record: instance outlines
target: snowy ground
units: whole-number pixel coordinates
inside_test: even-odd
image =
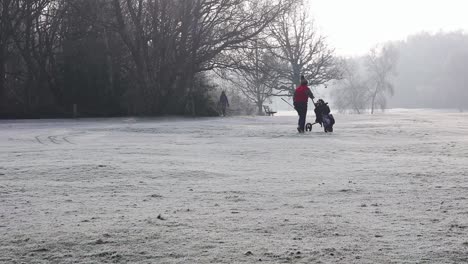
[[[468,263],[468,114],[450,113],[398,111],[379,115],[336,115],[335,133],[330,136],[318,131],[299,136],[295,130],[296,116],[195,119],[107,119],[20,121],[0,121],[0,263]]]

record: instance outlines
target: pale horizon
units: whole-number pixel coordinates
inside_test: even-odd
[[[390,1],[384,0],[307,0],[316,25],[320,32],[327,37],[328,42],[338,56],[357,56],[366,54],[373,46],[383,42],[404,40],[410,35],[425,32],[432,33],[459,31],[468,32],[468,17],[465,12],[468,8],[468,2],[460,0],[449,0],[445,1],[435,0],[414,0],[410,1],[400,0],[394,0]]]

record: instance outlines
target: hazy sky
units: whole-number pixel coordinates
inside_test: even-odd
[[[468,0],[308,0],[317,26],[323,34],[327,36],[329,42],[336,50],[337,55],[360,55],[365,53],[375,44],[389,40],[400,40],[411,34],[423,31],[436,32],[441,30],[448,31],[461,29],[468,33]]]

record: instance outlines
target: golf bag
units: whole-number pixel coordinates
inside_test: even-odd
[[[315,122],[319,124],[323,127],[325,132],[333,132],[333,125],[335,124],[335,120],[332,114],[330,114],[330,109],[328,105],[329,104],[325,102],[321,99],[319,99],[316,104],[315,102],[315,107],[314,111],[316,116],[316,118]]]

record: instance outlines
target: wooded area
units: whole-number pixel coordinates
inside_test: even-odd
[[[323,80],[321,67],[328,69],[333,62],[332,50],[327,48],[321,37],[316,35],[305,15],[301,0],[73,0],[2,0],[0,8],[0,116],[5,118],[71,116],[76,109],[81,116],[149,115],[175,114],[216,115],[216,105],[209,92],[214,88],[206,73],[216,69],[237,72],[247,69],[246,64],[238,59],[246,56],[246,52],[252,53],[252,43],[268,43],[260,57],[257,45],[253,52],[258,60],[255,65],[264,65],[272,60],[283,66],[270,69],[264,76],[265,80],[257,83],[268,86],[268,90],[256,89],[254,103],[260,105],[284,83],[290,91],[302,71],[311,79]],[[260,80],[258,67],[252,72]]]
[[[332,96],[337,108],[344,112],[362,113],[368,110],[391,108],[433,108],[456,109],[463,111],[468,109],[468,34],[461,32],[420,33],[408,37],[407,40],[388,42],[378,46],[365,56],[342,59],[343,79],[334,82]]]
[[[2,0],[0,10],[0,113],[4,117],[69,116],[76,104],[81,115],[110,115],[209,114],[212,110],[207,93],[211,86],[206,84],[205,72],[220,66],[227,67],[223,54],[234,50],[263,31],[279,16],[290,9],[296,1],[280,0],[276,1],[230,0],[211,1],[207,0],[79,0],[72,1],[57,0]]]
[[[467,32],[458,31],[454,32],[440,32],[435,34],[423,33],[412,35],[405,41],[398,42],[394,44],[398,48],[399,58],[396,68],[398,75],[394,78],[395,94],[389,101],[389,106],[393,107],[420,108],[439,108],[458,109],[462,111],[468,109],[468,36]]]

